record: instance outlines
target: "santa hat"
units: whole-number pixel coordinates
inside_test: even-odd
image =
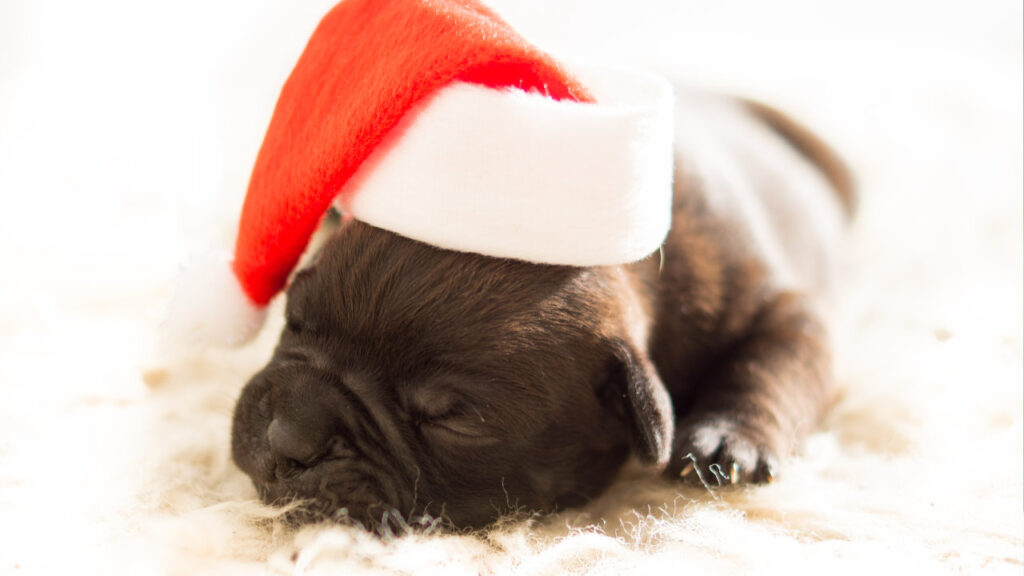
[[[324,16],[283,88],[253,170],[242,212],[234,256],[189,270],[181,281],[166,323],[177,339],[235,344],[248,340],[261,326],[265,307],[284,286],[325,212],[334,202],[343,212],[367,223],[442,248],[541,263],[584,266],[620,264],[638,260],[659,248],[670,223],[672,160],[672,95],[668,83],[659,77],[632,71],[564,67],[523,40],[495,14],[475,0],[344,0]]]

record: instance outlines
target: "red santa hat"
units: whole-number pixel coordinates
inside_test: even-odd
[[[621,264],[641,259],[658,248],[670,224],[672,163],[672,95],[668,83],[660,77],[633,71],[565,67],[523,40],[495,14],[475,0],[344,0],[324,16],[283,88],[253,170],[242,212],[234,257],[191,268],[181,280],[166,323],[176,339],[237,344],[248,340],[261,327],[265,306],[282,290],[325,212],[333,203],[356,219],[441,248],[542,263],[583,266]]]

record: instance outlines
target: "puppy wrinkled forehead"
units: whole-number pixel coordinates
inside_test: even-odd
[[[575,330],[588,329],[587,320],[602,316],[604,301],[594,295],[604,289],[600,277],[587,269],[535,264],[438,249],[358,222],[347,223],[323,248],[314,265],[296,276],[288,292],[288,320],[296,324],[308,324],[307,328],[371,337],[403,339],[413,334],[425,342],[446,336],[483,343],[497,331],[504,337],[519,335],[526,337],[540,331]]]

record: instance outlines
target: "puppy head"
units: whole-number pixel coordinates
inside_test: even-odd
[[[639,311],[628,276],[621,268],[577,268],[537,265],[440,250],[355,222],[345,225],[322,250],[315,264],[297,275],[287,292],[287,323],[270,363],[249,381],[236,406],[232,435],[234,462],[251,477],[264,501],[303,500],[308,519],[344,515],[372,525],[394,511],[406,517],[442,516],[458,527],[479,527],[516,508],[545,511],[586,501],[607,485],[632,448],[644,460],[664,462],[671,439],[668,397],[634,334]]]

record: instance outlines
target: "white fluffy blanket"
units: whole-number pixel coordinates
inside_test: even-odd
[[[677,486],[628,471],[606,496],[584,509],[512,524],[478,535],[420,535],[380,540],[348,528],[319,527],[290,532],[277,522],[229,458],[228,435],[234,396],[267,355],[279,323],[247,350],[211,353],[188,364],[169,364],[151,355],[153,336],[178,267],[193,252],[229,244],[245,183],[278,89],[319,17],[334,0],[147,3],[127,0],[9,0],[0,4],[0,261],[6,271],[0,293],[0,573],[110,574],[665,573],[992,573],[1021,574],[1024,551],[1022,485],[1022,15],[1021,3],[952,1],[768,2],[505,0],[494,5],[531,40],[563,56],[651,65],[701,84],[763,98],[793,112],[827,135],[846,153],[860,177],[863,200],[852,242],[838,334],[838,376],[846,393],[828,420],[770,486],[720,494]]]

